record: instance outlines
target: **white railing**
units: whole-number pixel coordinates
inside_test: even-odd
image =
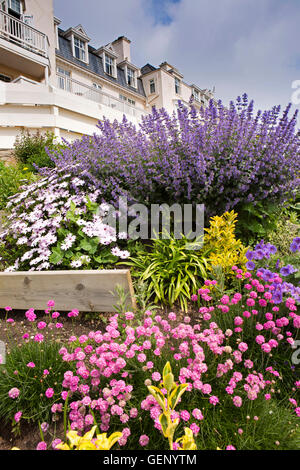
[[[133,106],[121,100],[106,93],[95,87],[89,86],[82,83],[76,80],[70,78],[64,75],[57,74],[57,86],[61,89],[76,95],[109,107],[117,110],[124,114],[130,115],[140,119],[145,113]]]
[[[0,10],[0,37],[5,39],[13,43],[45,57],[48,57],[48,40],[47,35],[35,29],[23,22],[4,12]]]

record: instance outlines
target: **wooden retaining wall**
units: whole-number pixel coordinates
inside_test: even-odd
[[[82,312],[114,312],[113,305],[117,304],[118,298],[112,294],[118,284],[122,286],[128,295],[128,309],[134,309],[136,307],[131,276],[129,270],[85,270],[83,271],[57,271],[0,273],[0,309],[9,306],[16,310],[25,310],[32,308],[39,310],[46,310],[48,300],[55,300],[55,310],[62,311],[69,311],[76,309]]]

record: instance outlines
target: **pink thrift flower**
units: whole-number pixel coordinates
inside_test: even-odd
[[[214,396],[212,396],[209,398],[209,402],[215,406],[218,405],[216,404],[220,402],[219,401],[218,397]]]
[[[39,442],[36,448],[36,450],[40,451],[45,450],[47,450],[47,446],[46,442],[42,441],[40,442]]]
[[[54,394],[54,392],[53,388],[48,388],[45,393],[45,396],[48,398],[52,398]]]
[[[143,447],[147,446],[149,442],[149,437],[146,435],[141,435],[139,439],[139,444]]]
[[[22,416],[22,412],[18,412],[14,415],[14,419],[17,424],[20,420]]]

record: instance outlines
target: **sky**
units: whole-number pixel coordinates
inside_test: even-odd
[[[295,93],[298,89],[292,89],[292,83],[299,80],[298,86],[300,91],[300,1],[296,0],[84,0],[54,0],[54,14],[63,21],[60,26],[64,29],[82,24],[91,39],[90,44],[97,48],[123,35],[132,41],[131,48],[132,62],[140,67],[148,63],[158,67],[164,60],[177,68],[184,76],[184,81],[189,84],[196,84],[202,88],[215,88],[215,96],[226,104],[245,92],[254,100],[256,109],[266,109],[279,104],[284,107],[293,99],[293,110],[300,108],[300,99],[295,102]]]

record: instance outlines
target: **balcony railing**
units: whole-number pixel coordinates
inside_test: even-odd
[[[35,29],[23,22],[17,19],[3,11],[0,10],[0,37],[5,39],[30,51],[36,53],[45,57],[48,57],[48,40],[47,35]]]
[[[145,114],[137,108],[108,94],[97,88],[86,85],[76,80],[70,78],[64,75],[57,74],[57,86],[61,89],[73,94],[98,103],[113,109],[120,111],[121,113],[136,117],[137,119],[141,119],[141,116]]]

